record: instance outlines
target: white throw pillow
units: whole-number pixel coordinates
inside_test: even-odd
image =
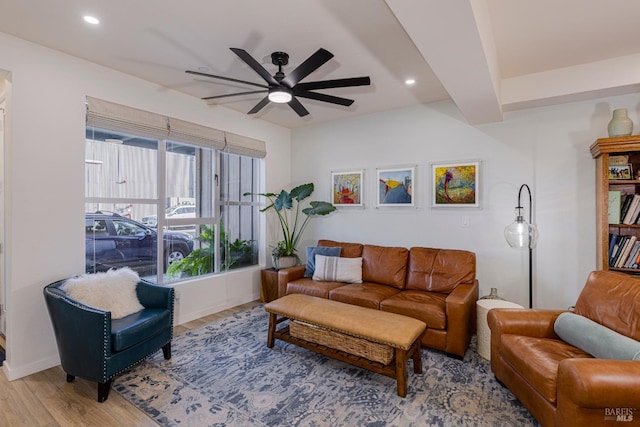
[[[118,319],[140,311],[144,308],[137,297],[136,288],[139,277],[135,271],[125,267],[117,270],[110,270],[104,273],[86,274],[68,280],[60,287],[68,296],[90,306],[111,312],[112,319]]]
[[[336,257],[326,256],[315,254],[315,270],[313,276],[313,280],[322,281],[335,281],[351,283],[362,283],[362,257],[354,258]]]

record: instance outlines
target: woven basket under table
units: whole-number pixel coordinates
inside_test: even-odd
[[[393,360],[394,354],[394,349],[387,345],[371,342],[361,338],[354,337],[308,324],[296,321],[290,321],[289,332],[291,336],[348,353],[387,365]]]

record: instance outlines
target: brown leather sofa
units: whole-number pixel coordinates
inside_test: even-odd
[[[590,354],[563,341],[554,330],[554,323],[563,310],[544,310],[492,309],[488,315],[488,323],[491,330],[491,366],[496,378],[510,390],[543,426],[559,426],[640,425],[640,360],[615,360],[594,358]],[[596,271],[590,274],[575,306],[574,312],[627,337],[640,341],[640,278],[616,272]]]
[[[451,250],[416,247],[410,249],[362,244],[320,240],[317,246],[341,246],[341,257],[362,257],[362,283],[350,283],[327,281],[318,281],[304,277],[305,265],[281,270],[278,277],[278,296],[294,293],[301,293],[365,307],[406,315],[426,322],[427,328],[422,338],[422,345],[443,351],[450,355],[463,358],[476,328],[476,302],[478,298],[478,282],[475,277],[476,259],[474,252],[459,250]]]

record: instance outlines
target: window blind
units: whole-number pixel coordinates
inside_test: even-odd
[[[166,139],[223,150],[230,153],[258,158],[264,158],[266,154],[265,142],[190,122],[153,113],[91,97],[87,97],[87,125],[106,130],[110,130],[149,138]]]
[[[221,150],[225,149],[225,135],[223,131],[218,130],[178,119],[168,118],[169,128],[170,126],[168,139],[175,141],[210,147]]]

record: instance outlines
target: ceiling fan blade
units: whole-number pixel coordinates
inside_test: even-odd
[[[312,55],[284,78],[281,83],[287,87],[292,88],[300,81],[331,59],[335,55],[324,49],[320,48]]]
[[[310,99],[346,106],[349,106],[353,104],[354,100],[334,96],[330,95],[312,92],[306,91],[299,91],[295,90],[294,93],[297,96]],[[296,90],[297,88],[300,86],[296,86]]]
[[[309,111],[298,101],[296,97],[293,97],[291,101],[289,101],[288,105],[301,117],[305,116],[309,114]]]
[[[270,102],[268,98],[268,96],[266,96],[251,109],[247,114],[254,114],[258,112],[263,108]]]
[[[234,96],[245,95],[261,93],[269,92],[265,90],[259,90],[257,91],[251,91],[236,93],[221,95],[206,97],[200,99],[205,100],[209,100],[228,97]]]
[[[233,82],[245,84],[260,87],[269,89],[268,88],[269,86],[262,84],[255,83],[237,79],[221,76],[205,73],[195,71],[187,70],[184,72],[191,74],[207,77],[219,79]]]
[[[370,85],[370,77],[358,77],[356,78],[346,78],[342,79],[328,80],[312,82],[300,83],[296,85],[296,89],[307,90],[327,89],[334,88],[348,87]]]
[[[234,53],[255,71],[270,85],[278,85],[278,83],[272,75],[258,62],[249,54],[245,50],[237,48],[230,48]]]

